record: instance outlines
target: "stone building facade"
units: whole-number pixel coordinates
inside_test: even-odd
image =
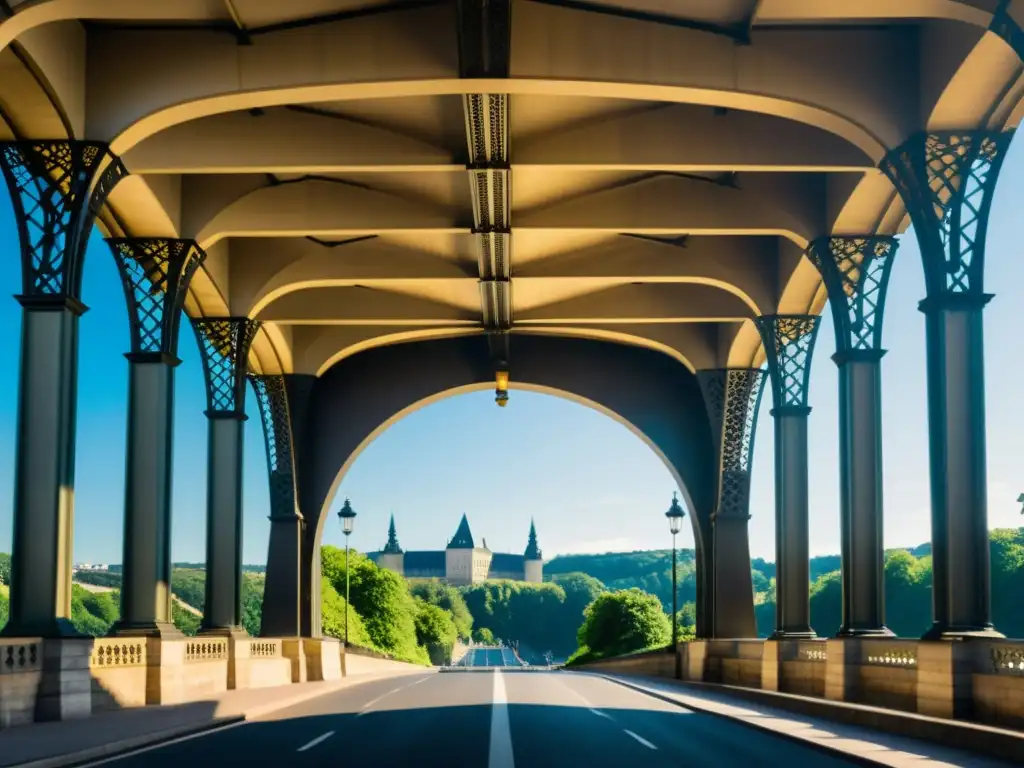
[[[540,583],[543,579],[543,562],[534,525],[531,521],[527,547],[523,555],[491,552],[484,539],[481,546],[476,546],[467,518],[464,514],[457,529],[445,550],[427,551],[403,551],[399,544],[393,515],[390,521],[387,544],[380,552],[368,554],[378,565],[410,578],[438,578],[454,585],[467,585],[491,579],[505,579]]]

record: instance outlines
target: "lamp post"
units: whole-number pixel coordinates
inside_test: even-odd
[[[356,513],[352,508],[349,499],[346,498],[342,507],[338,514],[345,537],[345,556],[346,578],[345,582],[346,586],[345,595],[346,604],[344,628],[344,646],[347,650],[348,640],[348,623],[350,592],[349,589],[350,580],[349,571],[349,537],[353,530]]]
[[[672,536],[672,601],[673,605],[672,620],[672,652],[675,653],[678,641],[678,634],[677,615],[678,611],[677,600],[677,559],[676,536],[680,531],[685,514],[678,502],[677,495],[674,491],[671,507],[665,514],[668,519]]]

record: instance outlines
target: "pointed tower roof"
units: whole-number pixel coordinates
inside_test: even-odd
[[[531,522],[527,547],[524,553],[524,560],[542,560],[542,553],[539,547],[533,519],[531,517]]]
[[[475,546],[473,537],[471,533],[466,515],[464,514],[461,519],[459,526],[454,536],[448,545],[448,549],[471,549]]]
[[[391,516],[388,534],[388,540],[386,545],[382,551],[382,554],[402,554],[403,552],[397,539],[396,530],[393,513]]]

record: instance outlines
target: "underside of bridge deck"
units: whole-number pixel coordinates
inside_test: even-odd
[[[9,634],[53,637],[68,632],[77,328],[85,241],[95,222],[108,238],[123,279],[132,328],[123,634],[169,635],[170,418],[180,319],[190,317],[202,351],[210,421],[207,633],[238,637],[241,433],[249,381],[266,431],[273,506],[265,635],[319,635],[317,540],[331,491],[364,443],[409,409],[467,387],[532,387],[579,399],[629,424],[663,456],[683,488],[699,548],[699,630],[703,637],[750,636],[754,631],[746,530],[753,432],[763,388],[770,388],[775,419],[778,638],[812,638],[807,599],[807,372],[826,300],[836,323],[835,360],[840,369],[844,635],[886,635],[881,578],[882,473],[879,375],[886,285],[901,233],[913,222],[925,272],[936,621],[932,637],[992,636],[988,594],[982,321],[985,231],[998,173],[1023,105],[1024,2],[1013,0],[676,0],[5,0],[0,3],[0,163],[19,223],[24,308],[14,576]],[[349,424],[344,440],[326,441],[327,424]]]

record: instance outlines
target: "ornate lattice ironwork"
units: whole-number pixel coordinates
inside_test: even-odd
[[[177,354],[178,332],[184,303],[192,276],[205,258],[205,254],[193,240],[166,239],[107,239],[108,244],[112,251],[120,273],[128,307],[133,353],[162,353],[173,356]]]
[[[809,370],[820,318],[812,315],[766,315],[755,318],[755,323],[764,343],[772,387],[774,407],[806,407]]]
[[[250,378],[256,397],[264,432],[270,489],[271,509],[271,519],[294,518],[296,513],[291,424],[285,381],[283,375],[261,375],[251,374]]]
[[[199,345],[204,370],[208,402],[208,413],[243,415],[248,352],[260,325],[260,321],[244,318],[208,318],[192,319]]]
[[[0,142],[0,166],[12,198],[20,240],[23,276],[23,292],[25,296],[64,296],[79,298],[81,286],[81,269],[88,238],[95,216],[116,184],[127,173],[119,159],[109,153],[106,143],[60,140]],[[95,190],[90,192],[96,174],[108,155],[111,160]]]
[[[859,350],[878,350],[881,346],[881,334],[885,300],[891,268],[898,246],[897,238],[881,235],[843,236],[819,238],[811,243],[807,254],[822,276],[829,298],[834,320],[838,351]]]
[[[995,184],[1013,132],[965,132],[918,134],[887,155],[881,165],[899,192],[913,223],[921,248],[929,297],[948,295],[982,295],[984,249],[989,215]]]
[[[719,468],[719,495],[716,516],[748,518],[751,458],[757,414],[763,389],[764,371],[757,369],[721,369],[697,372],[715,437]]]

